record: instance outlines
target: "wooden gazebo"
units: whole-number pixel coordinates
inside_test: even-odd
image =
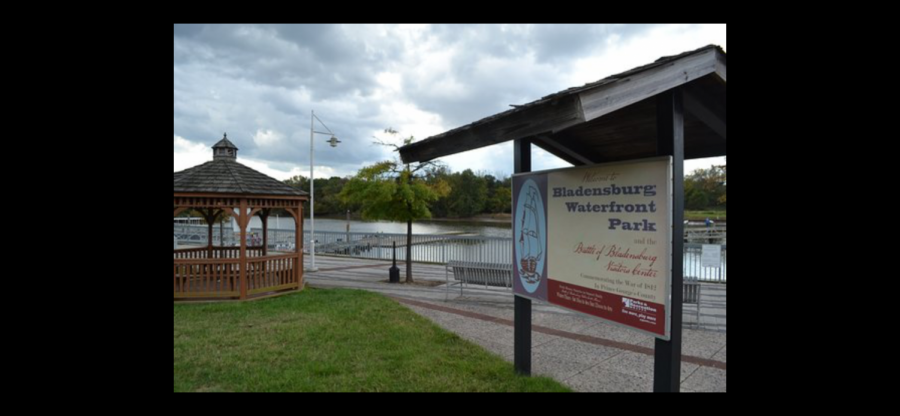
[[[236,159],[238,148],[228,140],[227,136],[213,146],[213,161],[174,173],[174,216],[191,209],[200,212],[209,226],[207,246],[174,250],[174,300],[227,299],[249,299],[303,289],[302,206],[308,194],[238,163]],[[282,209],[294,218],[296,234],[293,251],[269,255],[267,221],[271,211]],[[240,229],[240,246],[218,247],[213,244],[213,224],[224,214],[233,215]],[[247,227],[253,215],[259,215],[263,225],[262,246],[247,246]]]

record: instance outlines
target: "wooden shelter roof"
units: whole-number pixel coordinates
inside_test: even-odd
[[[399,154],[404,163],[433,160],[441,157],[517,139],[529,139],[536,145],[570,163],[579,165],[656,156],[656,127],[656,103],[653,96],[680,86],[684,92],[685,124],[685,159],[719,156],[725,155],[725,121],[726,65],[725,52],[715,44],[699,49],[659,59],[655,62],[578,87],[573,87],[415,143],[402,147]]]

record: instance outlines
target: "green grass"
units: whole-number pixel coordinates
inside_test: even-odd
[[[516,376],[511,364],[450,332],[446,331],[394,301],[380,295],[364,291],[308,289],[299,293],[255,302],[174,305],[174,391],[181,391],[555,391],[570,391],[550,378]]]
[[[708,218],[714,221],[727,220],[726,211],[724,210],[685,210],[685,219],[693,221],[703,221]]]

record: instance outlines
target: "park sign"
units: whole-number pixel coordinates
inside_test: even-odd
[[[513,175],[513,282],[515,295],[548,303],[593,316],[667,340],[670,336],[670,316],[672,245],[672,158],[665,157]]]

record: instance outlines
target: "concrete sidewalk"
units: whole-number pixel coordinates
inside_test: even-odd
[[[594,318],[535,301],[533,305],[532,370],[534,374],[550,376],[577,391],[590,392],[652,392],[654,338],[606,323]],[[414,277],[424,285],[387,284],[389,263],[371,260],[335,258],[317,256],[318,272],[305,274],[308,284],[313,287],[327,287],[354,288],[375,291],[392,297],[422,316],[512,362],[513,358],[513,297],[510,290],[480,287],[465,287],[461,296],[459,286],[453,286],[449,293],[444,285],[445,271],[442,265],[413,264]],[[726,392],[726,285],[704,285],[701,294],[699,329],[688,328],[688,323],[697,326],[693,305],[685,305],[682,356],[682,392]],[[405,271],[401,264],[401,281]]]

